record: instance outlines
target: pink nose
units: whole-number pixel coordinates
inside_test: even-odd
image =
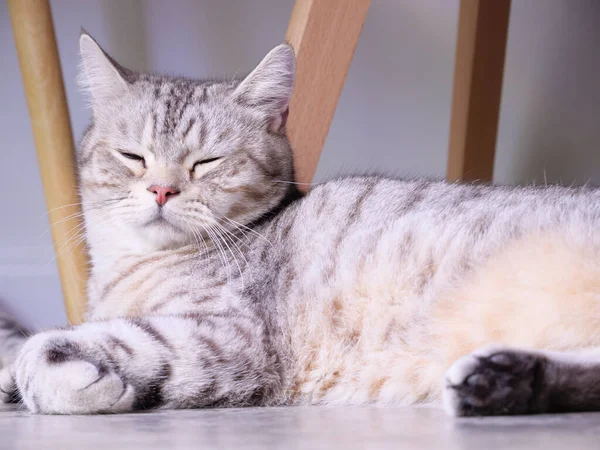
[[[176,195],[180,193],[180,191],[171,186],[163,186],[153,185],[148,188],[148,191],[154,193],[156,202],[161,206],[162,206],[171,198]]]

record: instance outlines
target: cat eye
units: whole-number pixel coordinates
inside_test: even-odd
[[[137,161],[144,162],[144,158],[143,157],[136,154],[125,152],[120,151],[119,153],[123,156],[131,160]]]
[[[222,157],[212,157],[214,158],[209,158],[195,162],[192,168],[192,172],[193,171],[195,170],[197,166],[206,164],[222,159]]]

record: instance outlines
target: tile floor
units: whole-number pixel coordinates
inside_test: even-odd
[[[436,449],[444,450],[467,449],[487,450],[508,449],[600,449],[600,414],[581,414],[511,418],[498,418],[455,420],[446,417],[440,410],[429,408],[283,408],[171,411],[123,415],[85,416],[36,416],[7,407],[0,408],[0,449],[7,449],[157,449],[285,449]]]

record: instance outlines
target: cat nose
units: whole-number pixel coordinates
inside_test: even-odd
[[[178,195],[181,192],[175,188],[171,186],[165,186],[151,185],[147,190],[155,194],[155,199],[159,206],[163,206],[168,200],[174,196]]]

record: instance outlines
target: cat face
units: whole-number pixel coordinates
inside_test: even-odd
[[[90,97],[94,120],[78,148],[80,183],[87,228],[103,227],[105,233],[133,235],[150,248],[172,248],[194,242],[202,236],[209,236],[252,222],[276,206],[286,193],[293,176],[291,152],[285,133],[285,123],[294,79],[295,61],[292,48],[284,43],[271,51],[253,72],[241,81],[212,82],[134,73],[120,66],[106,54],[89,35],[83,34],[80,41],[82,60],[81,80]]]

